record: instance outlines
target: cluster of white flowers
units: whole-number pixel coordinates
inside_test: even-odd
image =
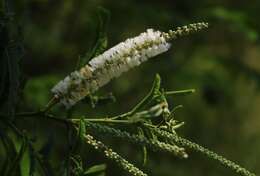
[[[130,39],[128,39],[124,42],[122,42],[90,61],[89,65],[95,70],[102,68],[105,73],[102,77],[99,77],[101,86],[107,83],[111,78],[118,77],[122,73],[129,70],[131,68],[139,65],[143,62],[150,58],[168,50],[170,48],[170,44],[166,42],[160,31],[155,31],[152,29],[148,29],[147,32],[142,33],[138,36]]]
[[[186,25],[183,29],[179,29],[174,34],[174,31],[169,31],[169,33],[165,33],[158,31],[154,31],[153,29],[149,29],[145,32],[136,37],[132,38],[120,43],[112,48],[106,51],[102,54],[94,58],[85,66],[78,71],[74,71],[63,80],[58,83],[52,90],[52,91],[62,104],[63,104],[68,108],[72,106],[77,102],[82,99],[90,93],[95,91],[107,83],[113,78],[120,76],[124,72],[128,71],[129,69],[139,65],[143,62],[150,58],[167,51],[171,45],[169,41],[179,36],[184,32],[183,34],[190,33],[196,30],[203,28],[203,23],[197,23],[187,27]]]
[[[139,65],[143,62],[150,58],[168,50],[170,48],[170,44],[166,42],[160,31],[155,31],[151,29],[148,29],[147,32],[143,33],[138,36],[134,38],[128,39],[124,42],[122,42],[98,56],[92,59],[86,66],[82,68],[78,71],[73,72],[63,80],[58,83],[51,91],[59,97],[60,97],[60,101],[68,108],[87,95],[101,87],[107,83],[113,78],[120,76],[122,73],[127,71],[131,68]]]

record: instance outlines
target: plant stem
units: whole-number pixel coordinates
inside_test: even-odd
[[[44,106],[46,107],[38,111],[30,112],[21,112],[14,115],[17,117],[32,116],[34,116],[44,114],[48,112],[53,106],[57,104],[59,99],[57,98],[59,97],[55,96],[46,104],[48,105]],[[4,114],[3,116],[5,116]]]
[[[106,118],[98,119],[100,118],[94,119],[90,119],[86,118],[83,120],[90,122],[95,122],[110,123],[117,123],[130,124],[135,122],[131,120],[115,120],[110,118]],[[80,119],[69,119],[73,122],[77,122],[81,120]]]
[[[44,109],[40,110],[41,112],[45,113],[49,111],[52,107],[58,103],[59,99],[59,97],[57,96],[53,96],[52,98],[47,104]]]
[[[56,121],[57,122],[62,123],[68,125],[66,124],[71,124],[78,123],[80,120],[80,118],[74,118],[70,119],[62,118],[57,117],[50,114],[46,114],[37,112],[26,112],[24,113],[20,113],[15,115],[16,117],[27,118],[31,118],[37,115],[42,118],[43,118]],[[90,118],[84,118],[85,121],[92,122],[110,123],[127,124],[131,124],[136,122],[137,121],[129,120],[118,120],[111,118],[94,118],[88,119]]]
[[[195,92],[195,89],[189,89],[185,90],[173,91],[168,91],[164,92],[166,96],[177,95],[183,95],[190,94]]]
[[[128,111],[130,112],[125,113],[115,116],[114,116],[108,119],[115,119],[113,120],[126,117],[131,115],[132,113],[132,111]]]

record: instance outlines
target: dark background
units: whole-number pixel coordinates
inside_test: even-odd
[[[259,15],[260,1],[224,0],[215,1],[207,0],[194,1],[190,0],[163,0],[159,1],[151,0],[74,0],[21,0],[13,2],[16,22],[21,28],[25,50],[21,63],[27,81],[19,105],[20,110],[36,110],[45,105],[51,97],[50,89],[61,79],[76,68],[78,58],[89,51],[95,39],[97,22],[98,22],[97,11],[100,6],[110,11],[111,17],[108,28],[108,46],[111,47],[129,37],[135,36],[149,28],[165,31],[186,24],[203,21],[209,22],[209,29],[174,41],[169,52],[161,55],[124,74],[101,89],[96,94],[103,95],[112,91],[118,101],[114,103],[107,103],[92,109],[90,105],[83,104],[77,105],[74,115],[86,114],[90,116],[115,115],[127,111],[137,103],[149,90],[156,73],[161,74],[163,87],[167,90],[176,90],[190,88],[196,89],[196,93],[188,96],[176,97],[169,100],[172,106],[181,104],[185,107],[177,112],[176,119],[185,122],[185,126],[178,130],[179,134],[213,150],[238,163],[256,173],[260,173],[260,151],[260,123],[259,119],[260,109],[260,41],[259,37],[260,31]],[[187,160],[179,159],[164,153],[157,153],[149,151],[147,165],[142,167],[142,149],[119,140],[105,139],[105,143],[114,146],[115,150],[121,154],[151,175],[173,176],[231,175],[235,174],[214,161],[209,160],[200,154],[188,151],[190,156]],[[51,164],[55,175],[62,175],[63,161],[66,156],[67,145],[65,127],[38,119],[33,121],[27,120],[21,121],[18,125],[36,138],[35,147],[40,149],[48,143],[46,155]],[[108,164],[107,175],[128,175],[113,163],[109,162],[96,152],[85,149],[82,153],[85,167],[104,162]],[[64,114],[64,107],[58,106],[53,112]],[[0,164],[2,163],[1,158],[6,155],[0,154]]]

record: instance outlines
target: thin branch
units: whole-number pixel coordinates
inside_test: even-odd
[[[116,123],[127,124],[131,124],[136,122],[132,120],[116,120],[109,118],[103,118],[91,119],[85,118],[84,120],[88,122],[95,122],[110,123]],[[73,122],[78,122],[81,120],[79,119],[69,119]]]
[[[44,109],[40,110],[40,111],[44,113],[48,112],[51,108],[59,102],[59,97],[57,96],[53,96],[52,98],[47,104]]]
[[[172,91],[167,91],[163,93],[167,96],[178,95],[185,95],[190,94],[195,92],[195,89],[188,89],[186,90]]]

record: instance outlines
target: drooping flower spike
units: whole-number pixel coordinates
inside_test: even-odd
[[[136,37],[125,40],[127,41],[122,42],[117,45],[106,51],[102,54],[94,58],[86,65],[79,70],[73,72],[69,75],[63,80],[53,87],[52,91],[55,96],[58,100],[60,102],[68,108],[69,108],[82,99],[91,93],[94,92],[107,83],[112,79],[119,76],[124,72],[128,71],[129,69],[139,65],[148,59],[167,51],[171,46],[170,41],[182,36],[190,34],[208,27],[208,23],[193,23],[183,27],[179,27],[174,31],[165,32],[155,31],[153,29],[149,29],[145,32]]]

